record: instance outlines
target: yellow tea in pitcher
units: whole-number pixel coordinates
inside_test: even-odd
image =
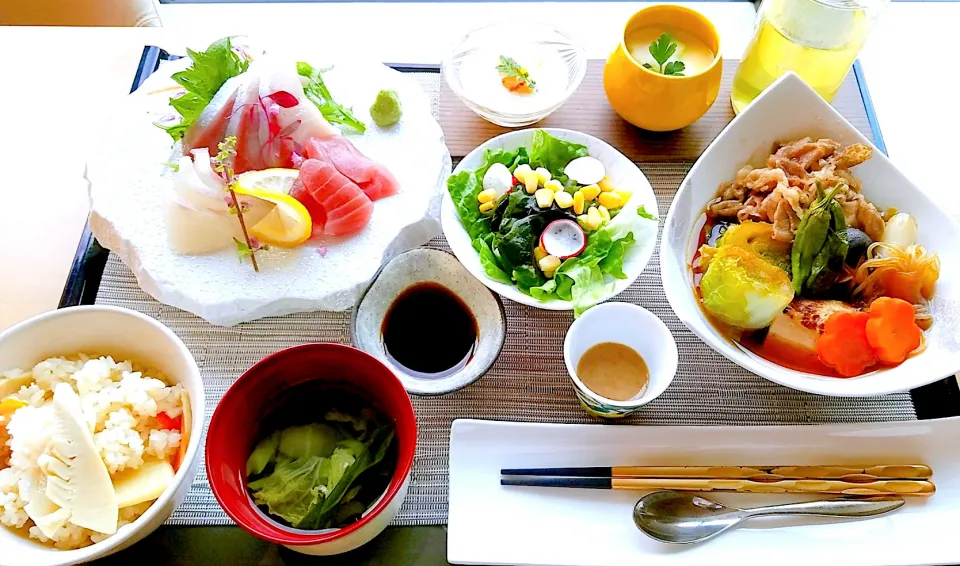
[[[764,0],[759,11],[756,31],[743,57],[734,79],[732,97],[733,110],[738,113],[768,86],[787,71],[793,71],[828,101],[832,100],[847,74],[866,39],[880,9],[888,0]]]

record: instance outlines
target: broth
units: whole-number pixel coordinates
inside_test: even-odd
[[[460,298],[444,286],[433,282],[415,284],[401,292],[388,309],[381,330],[382,341],[387,358],[395,365],[412,376],[427,379],[443,377],[454,374],[468,364],[474,355],[478,340],[478,326],[473,314]]]

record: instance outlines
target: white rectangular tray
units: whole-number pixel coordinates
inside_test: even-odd
[[[896,565],[960,563],[960,417],[930,421],[839,425],[710,427],[663,426],[569,425],[458,420],[452,426],[450,453],[448,561],[457,564],[505,564],[565,566],[597,566],[633,564],[738,564]],[[642,492],[553,488],[501,487],[499,469],[509,467],[644,465],[672,465],[893,464],[920,463],[932,466],[937,493],[929,498],[911,498],[903,508],[887,516],[863,520],[755,520],[706,543],[689,546],[666,545],[650,539],[636,529],[631,518],[632,507]],[[798,499],[780,495],[710,494],[716,500],[735,505],[754,506]]]

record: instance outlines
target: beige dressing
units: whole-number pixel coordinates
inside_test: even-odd
[[[649,380],[649,371],[645,362],[641,355],[631,348],[622,344],[613,342],[603,342],[593,346],[584,353],[577,364],[577,376],[586,387],[598,395],[614,401],[625,401],[634,397],[645,388]]]

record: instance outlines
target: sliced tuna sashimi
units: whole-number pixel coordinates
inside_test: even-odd
[[[332,163],[338,171],[356,183],[367,195],[372,200],[377,200],[391,196],[397,193],[399,189],[399,184],[391,172],[384,166],[373,161],[362,153],[347,139],[343,136],[311,138],[304,147],[308,157],[327,160]]]
[[[328,221],[325,227],[325,233],[332,235],[348,235],[359,231],[368,224],[373,211],[373,203],[366,197],[362,203],[351,211],[337,218]]]
[[[339,236],[355,233],[364,228],[369,221],[373,210],[372,202],[356,184],[341,173],[332,164],[316,159],[306,159],[301,166],[299,180],[317,206],[323,210],[323,230],[325,234]],[[317,219],[310,205],[304,203],[316,223]],[[301,195],[295,197],[302,201],[307,200],[300,190]]]
[[[326,222],[326,211],[312,195],[298,178],[291,187],[289,194],[300,202],[308,211],[311,217],[313,228],[313,235],[323,234],[323,228]]]

